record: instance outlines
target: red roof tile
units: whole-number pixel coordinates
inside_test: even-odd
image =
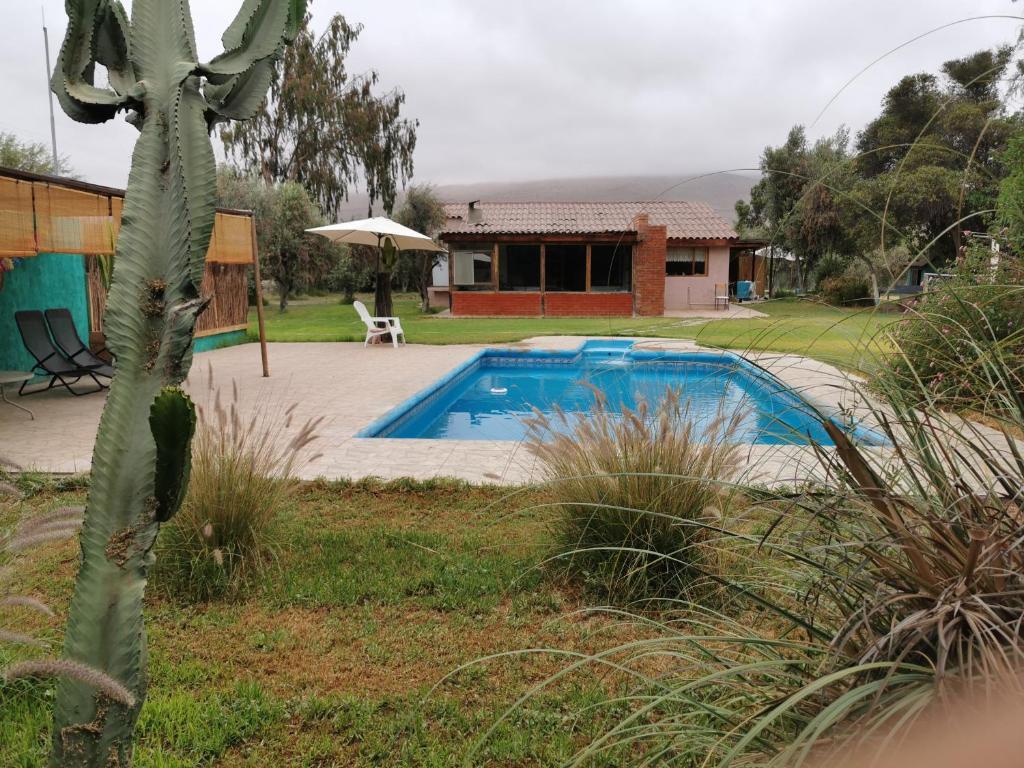
[[[666,225],[668,238],[693,239],[735,239],[739,236],[730,224],[705,203],[682,201],[653,201],[649,202],[483,202],[475,204],[481,213],[481,221],[472,223],[468,219],[468,203],[451,203],[444,205],[448,219],[442,228],[441,237],[447,234],[590,234],[633,231],[632,222],[638,213],[647,213],[652,225]]]

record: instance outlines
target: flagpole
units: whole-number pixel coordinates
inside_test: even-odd
[[[46,61],[46,70],[47,78],[46,82],[49,101],[49,110],[52,154],[53,174],[59,176],[61,171],[57,145],[53,99],[53,95],[50,83],[52,74],[50,63],[50,54],[48,38],[48,32],[45,20],[45,9],[41,6],[45,55]]]

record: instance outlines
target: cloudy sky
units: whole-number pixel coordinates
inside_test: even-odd
[[[350,71],[378,70],[384,88],[401,87],[407,94],[407,115],[420,119],[416,179],[444,183],[591,176],[685,173],[751,167],[766,143],[779,143],[794,122],[810,123],[848,79],[881,54],[935,27],[974,15],[1021,16],[1024,6],[1002,0],[554,0],[314,0],[313,25],[321,30],[328,16],[338,11],[366,26],[350,57]],[[844,122],[856,130],[876,113],[882,93],[907,71],[936,70],[942,61],[1014,39],[1021,22],[1001,17],[958,24],[909,45],[873,67],[846,90],[811,129],[812,136],[829,132]],[[0,128],[27,140],[50,141],[39,1],[0,0],[0,69]],[[118,186],[124,185],[135,131],[120,120],[109,126],[80,126],[57,112],[58,145],[83,179]],[[219,38],[240,0],[192,0],[201,56],[209,59],[219,51]],[[43,0],[54,58],[65,28],[62,0]]]

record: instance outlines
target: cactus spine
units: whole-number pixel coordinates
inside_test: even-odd
[[[103,123],[123,109],[141,132],[134,149],[105,320],[108,347],[116,357],[116,371],[97,435],[86,515],[81,537],[81,561],[65,636],[64,658],[104,672],[133,694],[131,707],[80,680],[62,678],[56,699],[51,763],[62,766],[129,765],[132,757],[132,734],[146,691],[146,653],[142,601],[158,527],[175,513],[186,490],[195,417],[191,402],[179,387],[190,368],[194,325],[208,300],[198,293],[214,219],[215,165],[209,133],[216,121],[251,118],[264,97],[277,58],[296,33],[305,13],[305,0],[247,0],[223,36],[224,52],[207,63],[199,63],[188,0],[133,0],[131,21],[118,0],[65,0],[69,24],[51,86],[66,113],[78,122]],[[110,87],[94,86],[94,65],[106,66]]]

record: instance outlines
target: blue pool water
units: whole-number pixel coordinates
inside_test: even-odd
[[[370,437],[476,440],[522,440],[528,433],[523,419],[533,415],[533,408],[552,416],[557,406],[569,415],[590,413],[595,405],[595,389],[602,391],[610,407],[634,409],[641,399],[653,405],[665,396],[668,386],[678,390],[682,400],[689,402],[689,415],[700,427],[721,414],[741,413],[735,441],[760,444],[807,444],[810,439],[822,445],[832,444],[810,406],[792,390],[740,357],[727,353],[680,353],[633,350],[631,340],[591,341],[572,352],[525,352],[517,350],[487,350],[362,431],[359,436]]]

